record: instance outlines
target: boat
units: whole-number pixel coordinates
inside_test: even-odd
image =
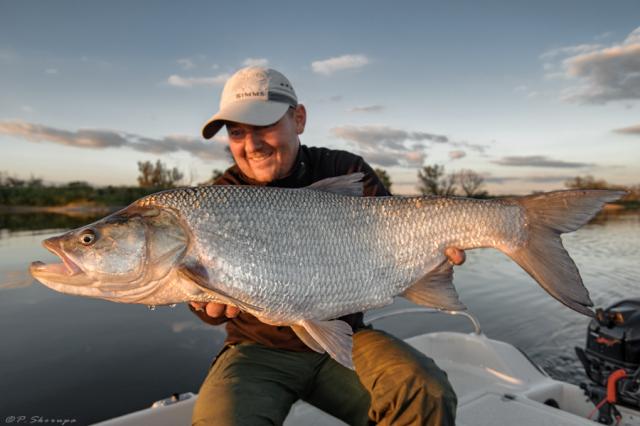
[[[628,366],[633,370],[624,375],[617,368],[616,378],[607,373],[607,388],[596,382],[579,386],[552,378],[523,352],[510,344],[487,337],[482,331],[478,320],[469,312],[443,311],[419,307],[411,307],[399,310],[375,312],[365,318],[370,323],[393,316],[420,313],[440,313],[465,316],[473,326],[473,332],[441,331],[431,332],[411,337],[405,341],[434,360],[446,372],[458,397],[456,424],[462,426],[487,426],[508,425],[531,426],[547,425],[562,426],[605,424],[624,426],[640,425],[640,407],[633,404],[635,398],[640,396],[638,385],[639,366]],[[170,397],[154,403],[152,407],[97,423],[101,426],[125,426],[145,424],[160,426],[191,425],[191,414],[198,395],[187,393]],[[298,401],[293,405],[284,425],[327,426],[346,425],[339,420],[302,401]],[[612,359],[606,357],[600,366],[590,365],[592,369],[602,373],[611,369]],[[588,344],[586,351],[591,363],[597,362],[598,348]],[[603,322],[611,319],[611,310],[598,312]],[[602,335],[594,335],[591,325],[589,330],[595,343]]]

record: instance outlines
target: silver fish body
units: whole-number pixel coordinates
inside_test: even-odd
[[[141,200],[140,205],[172,209],[180,215],[193,234],[190,255],[206,268],[214,288],[248,304],[265,308],[254,313],[272,322],[289,323],[305,318],[323,320],[386,305],[416,281],[445,260],[444,250],[448,245],[467,249],[482,247],[516,247],[525,243],[527,234],[526,219],[520,206],[509,201],[486,202],[477,200],[436,197],[350,197],[327,192],[310,190],[214,186],[160,193]]]
[[[144,197],[125,209],[95,223],[50,240],[44,244],[62,258],[65,266],[34,263],[30,272],[43,283],[61,292],[97,297],[120,302],[156,305],[190,301],[214,301],[235,304],[268,324],[289,325],[306,344],[316,351],[326,351],[343,364],[352,368],[350,326],[333,318],[386,305],[398,294],[420,304],[446,309],[464,309],[452,284],[452,269],[443,252],[449,246],[465,249],[491,247],[499,249],[517,262],[556,299],[579,312],[591,315],[591,302],[575,265],[562,246],[559,234],[577,229],[599,211],[604,203],[618,198],[622,193],[609,191],[564,191],[520,198],[485,200],[438,197],[361,197],[360,175],[327,179],[304,189],[233,186],[217,186],[175,189]]]

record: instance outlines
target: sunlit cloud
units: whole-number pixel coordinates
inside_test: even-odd
[[[521,167],[533,167],[556,168],[575,168],[590,167],[594,165],[594,163],[570,162],[552,159],[546,156],[507,156],[499,160],[491,161],[495,164],[504,166]]]
[[[497,176],[485,175],[484,179],[486,183],[503,184],[516,182],[520,182],[543,183],[557,183],[564,182],[571,179],[575,177],[570,175],[541,175],[519,176]]]
[[[604,46],[600,44],[587,44],[565,47],[548,51],[541,55],[541,60],[557,62],[545,65],[547,77],[560,76],[569,81],[577,83],[564,89],[561,95],[561,99],[570,102],[600,104],[612,101],[640,99],[640,26],[627,36],[622,42],[608,46]]]
[[[455,160],[463,158],[466,156],[466,152],[462,150],[453,150],[448,153],[451,160]]]
[[[268,59],[264,58],[246,58],[242,63],[244,67],[253,66],[257,66],[264,67],[268,66],[269,62]]]
[[[568,46],[551,49],[545,52],[540,55],[540,59],[548,60],[556,58],[560,56],[569,56],[582,54],[589,53],[596,51],[604,47],[602,44],[580,44],[582,45]]]
[[[332,132],[337,136],[343,139],[365,144],[377,143],[381,141],[390,144],[397,144],[406,140],[417,141],[429,141],[441,143],[450,142],[447,136],[431,133],[417,131],[409,132],[401,129],[397,129],[386,126],[369,125],[365,126],[351,126],[347,125],[332,129]]]
[[[354,143],[357,152],[366,157],[368,162],[385,167],[394,166],[414,167],[422,165],[427,155],[425,142],[445,143],[449,141],[447,136],[418,131],[410,132],[385,126],[342,126],[331,129],[333,135],[341,139]]]
[[[369,105],[367,106],[357,106],[349,109],[349,112],[355,112],[372,113],[384,111],[385,107],[381,105]]]
[[[82,129],[75,131],[70,131],[37,124],[18,121],[0,122],[0,134],[11,136],[35,143],[53,143],[73,147],[90,149],[127,148],[146,153],[159,154],[178,152],[186,152],[197,158],[213,160],[223,160],[229,157],[224,149],[227,145],[224,137],[214,138],[212,143],[205,142],[199,138],[181,135],[172,135],[159,139],[146,137],[130,133],[111,130],[89,129]]]
[[[359,54],[355,54],[351,55],[345,55],[312,62],[311,66],[313,71],[316,73],[326,75],[330,75],[338,71],[343,71],[343,70],[360,68],[370,63],[369,59],[365,55]]]
[[[225,73],[210,77],[184,77],[177,75],[172,75],[168,78],[167,83],[172,86],[178,87],[189,88],[199,86],[203,87],[207,87],[220,86],[224,84],[230,76],[229,74]]]
[[[466,155],[466,151],[470,150],[482,154],[488,149],[488,145],[470,143],[465,141],[455,141],[445,135],[421,131],[410,131],[384,126],[374,125],[358,126],[346,125],[330,129],[333,135],[354,144],[356,151],[366,157],[368,161],[383,166],[390,166],[394,165],[412,167],[421,166],[426,158],[428,149],[434,144],[446,144],[457,149],[452,155],[461,158]]]
[[[636,126],[625,127],[627,128],[615,129],[614,132],[616,133],[623,134],[640,135],[640,125],[634,125]]]

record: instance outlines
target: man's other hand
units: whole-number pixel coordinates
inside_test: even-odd
[[[466,259],[466,256],[464,251],[456,248],[454,247],[449,247],[445,250],[445,254],[451,264],[456,265],[460,265],[464,263]]]
[[[189,304],[197,311],[204,311],[209,316],[214,318],[218,318],[224,315],[228,318],[234,318],[240,313],[240,309],[235,306],[222,304],[213,302],[195,302],[193,301]]]

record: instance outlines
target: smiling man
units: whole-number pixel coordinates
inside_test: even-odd
[[[192,302],[189,306],[202,320],[211,324],[220,324],[226,321],[227,339],[201,387],[193,415],[193,425],[281,425],[294,401],[302,399],[352,425],[380,424],[407,425],[447,425],[455,422],[456,397],[444,372],[430,359],[389,334],[365,327],[362,312],[339,318],[350,324],[354,332],[352,356],[356,371],[347,369],[326,354],[314,352],[302,342],[290,328],[267,325],[235,307],[212,303],[204,304]],[[202,134],[208,140],[226,125],[232,157],[235,162],[215,183],[230,185],[261,185],[292,188],[304,187],[325,178],[358,172],[364,173],[364,196],[390,195],[371,168],[362,158],[351,153],[301,145],[299,139],[306,126],[306,110],[298,101],[291,83],[278,71],[260,67],[239,69],[227,82],[222,93],[219,111],[203,127]],[[446,253],[453,263],[459,264],[464,261],[464,253],[451,247]]]

